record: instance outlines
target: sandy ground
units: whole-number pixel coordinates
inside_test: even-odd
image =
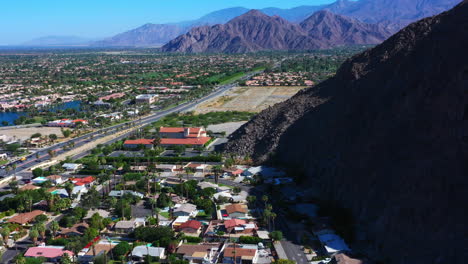
[[[225,123],[221,124],[213,125],[208,126],[207,129],[208,130],[215,132],[215,133],[226,132],[226,135],[230,135],[231,134],[240,127],[247,122],[228,122],[230,123]]]
[[[204,113],[218,111],[238,111],[259,112],[273,105],[287,100],[305,87],[238,87],[229,91],[222,96],[213,99],[196,107],[195,112],[200,113]]]
[[[16,137],[16,139],[24,140],[29,139],[32,135],[36,133],[40,133],[43,135],[56,134],[59,138],[63,136],[60,128],[54,127],[32,127],[28,128],[18,128],[4,129],[0,130],[0,134],[6,135],[11,138]]]

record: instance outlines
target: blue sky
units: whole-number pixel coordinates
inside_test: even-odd
[[[176,22],[195,19],[210,12],[224,8],[239,6],[250,8],[259,8],[270,7],[289,8],[304,5],[316,5],[334,2],[334,0],[3,0],[0,5],[0,45],[12,45],[24,42],[39,37],[51,35],[71,35],[92,38],[98,38],[107,37],[142,25],[146,23],[157,23]]]

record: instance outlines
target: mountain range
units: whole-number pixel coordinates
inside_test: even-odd
[[[316,189],[320,198],[334,205],[334,214],[342,220],[349,213],[352,220],[345,221],[349,232],[346,238],[357,253],[363,253],[380,263],[463,263],[468,255],[465,248],[467,235],[465,208],[468,201],[465,191],[468,184],[468,94],[466,90],[468,84],[468,0],[465,0],[452,10],[411,24],[381,44],[350,59],[342,65],[335,76],[314,87],[303,90],[293,97],[260,113],[234,133],[225,147],[225,152],[252,157],[256,163],[273,163],[290,171],[302,185]]]
[[[261,12],[270,16],[279,16],[293,23],[298,23],[309,17],[314,13],[321,10],[328,10],[333,13],[354,18],[369,24],[380,24],[386,27],[393,33],[410,23],[422,18],[438,14],[455,6],[461,0],[361,0],[357,1],[339,0],[336,2],[328,5],[310,6],[302,6],[290,9],[270,8],[260,9]],[[204,26],[212,26],[218,24],[224,24],[231,20],[248,12],[249,9],[241,7],[236,7],[217,11],[204,16],[199,19],[172,24],[148,24],[137,29],[126,32],[100,42],[92,43],[96,46],[156,46],[167,43],[178,35],[186,33],[195,27]],[[144,40],[140,42],[134,40],[135,38]],[[146,42],[151,39],[155,42]],[[160,34],[156,33],[161,29]]]
[[[381,26],[362,23],[356,20],[337,15],[325,10],[317,12],[299,24],[292,23],[278,16],[271,17],[258,10],[252,10],[247,13],[237,17],[225,24],[221,24],[194,28],[187,33],[178,37],[162,47],[162,51],[169,52],[213,52],[236,53],[251,52],[263,50],[308,50],[329,48],[340,45],[377,44],[389,37],[391,33]]]

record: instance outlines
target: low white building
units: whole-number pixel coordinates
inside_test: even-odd
[[[152,257],[157,257],[160,259],[164,259],[165,255],[165,248],[159,247],[150,247],[142,245],[143,246],[138,246],[133,249],[131,255],[132,253],[132,260],[136,261],[140,261],[144,259],[146,255],[150,255]]]

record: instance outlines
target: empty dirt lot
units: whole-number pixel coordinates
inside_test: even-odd
[[[9,137],[13,138],[13,137],[20,140],[24,140],[28,139],[34,134],[39,133],[43,135],[45,135],[56,134],[59,138],[64,136],[63,135],[60,128],[56,127],[29,127],[27,128],[11,128],[7,129],[7,128],[0,130],[0,134],[6,135]]]
[[[273,105],[284,101],[288,99],[305,87],[237,87],[227,92],[223,95],[198,106],[195,110],[198,113],[204,113],[218,111],[238,111],[259,112]]]

